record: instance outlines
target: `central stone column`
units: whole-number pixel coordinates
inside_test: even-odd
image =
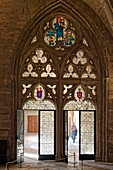
[[[61,80],[59,84],[58,82],[58,88],[59,86],[58,91],[57,97],[58,101],[57,99],[57,104],[56,119],[56,160],[61,161],[62,161],[64,157],[63,150],[63,109],[62,105],[63,101],[62,103],[63,99],[63,97],[62,93],[63,95],[62,91],[63,91]]]

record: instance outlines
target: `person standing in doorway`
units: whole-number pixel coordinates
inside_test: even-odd
[[[77,134],[77,128],[74,122],[73,123],[73,124],[71,128],[71,135],[73,142],[74,144],[75,142],[75,141]]]

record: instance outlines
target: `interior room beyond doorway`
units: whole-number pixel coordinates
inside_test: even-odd
[[[24,110],[24,157],[35,159],[38,159],[38,111],[36,110]]]
[[[75,161],[78,162],[79,160],[79,111],[68,111],[68,138],[69,136],[68,141],[68,162],[69,162],[73,163],[74,161],[74,152],[75,154]],[[77,129],[77,134],[75,134],[75,143],[73,140],[72,134],[72,130],[73,122]]]

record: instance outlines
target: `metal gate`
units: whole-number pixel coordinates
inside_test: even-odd
[[[39,160],[53,160],[55,159],[56,151],[56,121],[55,119],[56,115],[56,111],[52,110],[40,110],[39,113]]]

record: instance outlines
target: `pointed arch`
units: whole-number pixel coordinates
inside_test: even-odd
[[[107,63],[106,52],[105,50],[106,48],[102,39],[101,33],[94,23],[91,21],[87,13],[88,9],[91,9],[83,2],[82,1],[78,3],[79,2],[74,3],[72,0],[70,3],[66,0],[65,2],[61,0],[57,0],[59,1],[51,3],[45,8],[41,8],[39,12],[31,19],[33,20],[29,20],[25,26],[22,31],[22,34],[19,39],[18,46],[20,48],[16,48],[16,53],[14,54],[15,58],[14,67],[14,74],[15,74],[17,78],[17,74],[18,73],[17,69],[20,61],[21,64],[21,58],[24,53],[27,50],[25,50],[30,44],[30,43],[37,33],[39,23],[44,19],[47,21],[47,16],[51,17],[54,16],[55,13],[66,13],[67,16],[72,18],[74,18],[75,21],[77,21],[77,25],[84,33],[84,35],[87,41],[90,42],[90,46],[96,54],[97,55],[95,56],[100,58],[101,65],[104,66],[104,63]],[[104,77],[106,74],[107,68],[106,67],[105,72],[102,71],[101,73]],[[91,13],[99,20],[99,19],[94,13],[94,11],[90,10]],[[82,10],[82,6],[85,7],[86,11],[85,12],[83,8]],[[78,23],[80,23],[81,24],[83,28],[82,29]],[[101,44],[105,47],[103,48],[101,50]],[[71,16],[67,15],[70,13],[70,15]],[[101,24],[104,24],[101,22],[100,20]],[[70,11],[71,11],[72,11],[71,14]],[[54,10],[54,15],[53,13]],[[92,42],[91,40],[92,38]]]
[[[28,90],[35,87],[36,84],[41,82],[45,87],[49,89],[48,95],[50,94],[54,96],[54,100],[57,104],[57,108],[59,106],[59,113],[63,105],[63,101],[62,103],[63,97],[67,96],[67,97],[71,98],[71,95],[63,95],[63,90],[71,90],[71,88],[78,85],[82,83],[89,88],[87,89],[94,94],[95,84],[97,82],[89,80],[89,84],[84,80],[76,79],[79,78],[75,76],[76,80],[72,78],[65,81],[62,77],[60,73],[63,73],[67,59],[71,56],[68,53],[66,57],[66,52],[57,51],[53,53],[53,52],[48,45],[44,43],[43,36],[43,29],[48,20],[55,17],[59,14],[65,17],[74,24],[75,28],[78,30],[77,35],[78,35],[77,44],[70,49],[69,53],[77,52],[77,51],[81,45],[83,50],[89,51],[88,55],[89,54],[93,54],[93,56],[90,55],[91,59],[96,63],[95,72],[97,68],[98,70],[97,86],[96,88],[98,95],[95,101],[98,103],[97,107],[98,113],[98,117],[101,117],[103,112],[103,116],[101,122],[98,122],[98,127],[97,131],[100,132],[100,128],[103,121],[104,122],[106,117],[107,117],[105,113],[106,109],[104,106],[106,101],[104,99],[108,95],[103,91],[106,90],[106,80],[105,78],[108,76],[107,61],[107,57],[106,48],[103,40],[104,40],[102,33],[96,25],[96,21],[98,24],[98,19],[102,26],[104,25],[96,15],[95,18],[96,18],[95,22],[91,21],[91,17],[88,14],[88,8],[90,10],[92,17],[95,13],[84,3],[82,1],[76,2],[65,0],[66,1],[59,0],[59,1],[51,3],[45,8],[41,8],[41,11],[36,14],[31,20],[29,20],[23,29],[18,43],[18,47],[16,49],[14,67],[13,65],[14,70],[13,70],[15,78],[15,84],[16,88],[15,97],[18,98],[18,102],[14,107],[21,108],[23,100],[22,99],[22,85],[24,84]],[[48,62],[44,69],[43,67],[46,77],[37,77],[40,75],[35,71],[41,67],[34,67],[37,66],[37,63],[32,64],[34,65],[29,65],[28,62],[32,60],[32,55],[35,50],[35,57],[34,61],[37,62],[37,60],[40,62],[42,60],[37,59],[36,53],[37,48],[45,51],[45,56],[47,55],[51,64],[51,68]],[[101,142],[103,148],[107,146],[106,140],[102,143],[102,137],[105,138],[104,134],[102,135],[98,133],[98,141],[99,147]],[[49,73],[53,70],[55,75],[57,73],[56,79],[52,80]],[[101,150],[98,146],[97,152],[98,152],[97,158],[101,159],[99,154]],[[22,74],[30,76],[30,79],[27,79],[27,77],[21,78]],[[66,68],[72,70],[73,64]],[[30,84],[34,85],[29,89]],[[54,89],[56,90],[56,94],[53,93]],[[37,36],[40,39],[37,42]],[[90,76],[87,72],[85,75]],[[65,56],[64,62],[62,58]],[[58,56],[57,60],[56,57],[58,52]],[[106,153],[103,153],[105,157]],[[53,62],[53,57],[55,59]],[[74,62],[76,63],[76,58]],[[60,87],[60,91],[58,88]],[[33,42],[35,43],[30,43]],[[60,85],[59,84],[60,81]]]

